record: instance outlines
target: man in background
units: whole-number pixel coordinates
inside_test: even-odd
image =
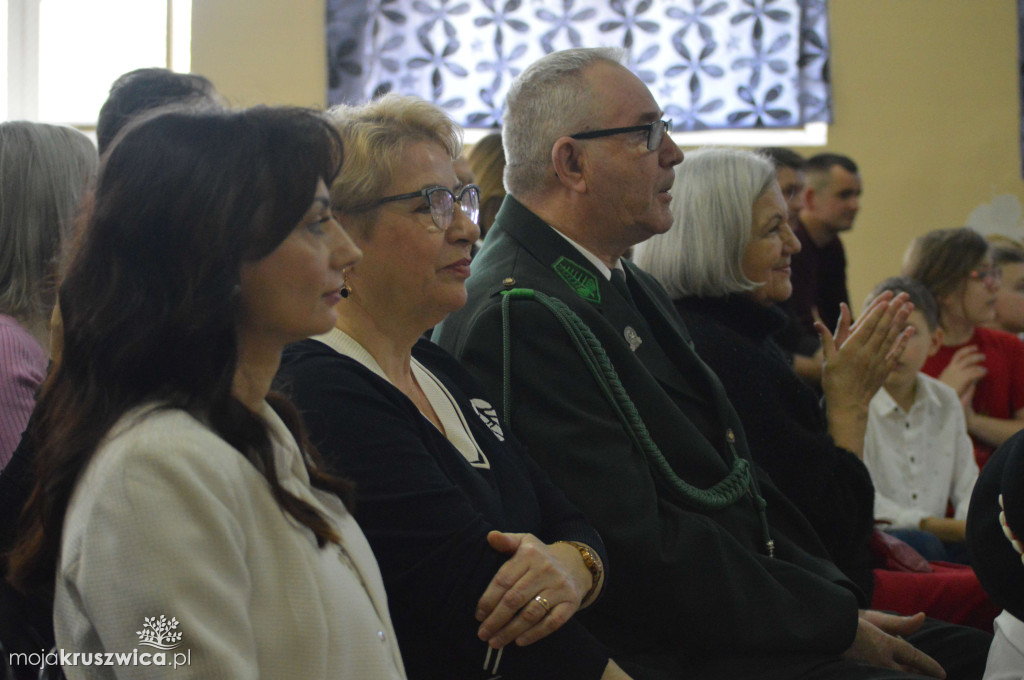
[[[831,331],[835,329],[840,313],[840,303],[850,304],[846,280],[846,257],[840,234],[852,229],[860,206],[862,184],[857,165],[848,157],[830,152],[811,157],[807,162],[805,170],[807,184],[803,197],[804,204],[794,231],[801,242],[802,251],[792,257],[792,277],[793,294],[787,304],[792,316],[796,318],[803,333],[816,338],[813,322],[818,316]]]

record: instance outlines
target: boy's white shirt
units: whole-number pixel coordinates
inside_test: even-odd
[[[934,378],[917,373],[914,402],[909,412],[902,410],[883,386],[870,402],[863,457],[875,487],[875,519],[889,522],[892,529],[918,529],[922,518],[946,516],[947,502],[953,503],[956,519],[965,519],[978,471],[961,404],[955,391]]]

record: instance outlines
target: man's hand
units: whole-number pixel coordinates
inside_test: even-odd
[[[944,669],[933,659],[898,636],[910,634],[918,630],[924,621],[924,614],[920,613],[910,617],[893,615],[871,610],[862,610],[858,619],[858,627],[855,639],[850,648],[843,654],[844,658],[869,664],[875,666],[919,674],[944,680],[946,676]]]

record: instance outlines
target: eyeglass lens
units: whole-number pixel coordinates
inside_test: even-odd
[[[662,120],[656,121],[652,124],[648,134],[648,140],[647,147],[649,151],[654,151],[659,148],[666,132],[671,131],[672,125],[672,120]]]
[[[442,230],[446,230],[451,226],[454,216],[454,203],[458,202],[462,211],[472,222],[477,223],[479,212],[479,188],[475,185],[467,185],[461,192],[457,198],[449,189],[442,187],[438,187],[429,191],[428,196],[432,219],[437,227]]]

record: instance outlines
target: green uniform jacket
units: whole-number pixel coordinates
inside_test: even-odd
[[[776,554],[768,557],[758,514],[750,494],[722,510],[706,511],[684,505],[666,489],[619,422],[556,316],[536,301],[516,300],[511,305],[511,427],[533,456],[602,534],[609,553],[610,586],[599,603],[579,616],[635,677],[788,677],[836,657],[852,643],[857,628],[858,590],[832,563],[807,521],[761,472],[757,473]],[[497,406],[502,403],[502,343],[501,292],[511,287],[535,289],[562,300],[585,322],[601,342],[652,437],[677,475],[698,488],[709,488],[729,473],[729,437],[739,454],[749,458],[743,430],[717,378],[693,352],[686,329],[662,288],[649,276],[624,260],[636,309],[572,245],[511,196],[506,199],[468,280],[468,304],[437,327],[433,339],[454,355],[483,383]]]

